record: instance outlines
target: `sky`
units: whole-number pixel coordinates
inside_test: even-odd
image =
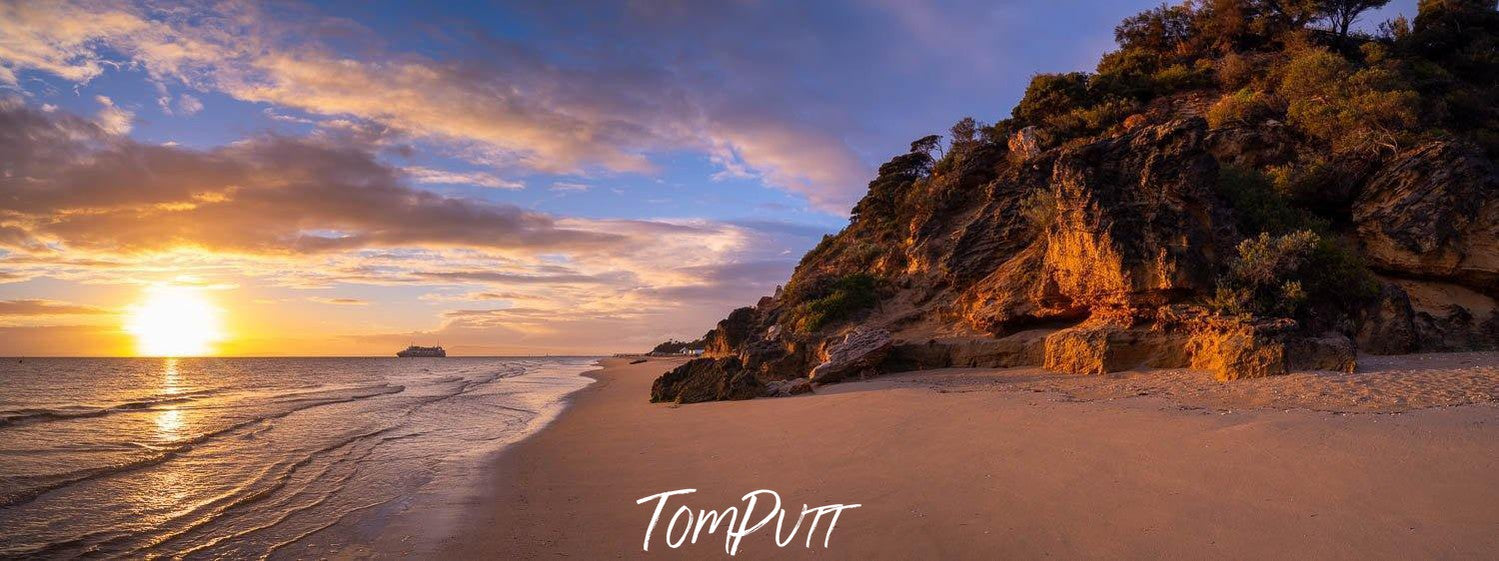
[[[821,236],[840,230],[879,162],[968,115],[988,122],[1006,117],[1034,73],[1089,70],[1112,47],[1116,22],[1159,2],[1135,0],[872,2],[682,1],[470,3],[362,2],[97,2],[0,0],[0,356],[115,356],[142,352],[135,324],[170,325],[211,338],[211,353],[230,355],[386,355],[410,344],[442,344],[454,355],[599,354],[647,350],[660,340],[697,338],[731,310],[770,294]],[[188,294],[212,310],[213,338],[197,320],[175,321],[161,294]],[[1365,26],[1400,13],[1413,17],[1415,0],[1403,0],[1365,18]]]

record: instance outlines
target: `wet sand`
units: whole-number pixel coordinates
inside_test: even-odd
[[[744,508],[739,496],[761,488],[777,491],[791,510],[788,531],[802,504],[861,503],[842,514],[825,550],[821,528],[807,549],[804,531],[785,549],[773,543],[774,523],[744,539],[736,558],[899,559],[1089,558],[1094,559],[1484,559],[1499,553],[1499,353],[1367,357],[1359,374],[1307,373],[1224,385],[1191,371],[1132,372],[1108,377],[1061,376],[1032,369],[927,371],[825,387],[810,396],[677,406],[647,403],[651,379],[679,361],[658,360],[636,365],[611,358],[554,424],[498,456],[490,467],[492,486],[469,499],[457,534],[440,545],[443,558],[524,559],[727,558],[722,530],[674,550],[667,547],[658,528],[646,553],[641,544],[655,504],[636,505],[640,497],[692,487],[698,492],[669,500],[662,527],[678,504],[703,509]]]

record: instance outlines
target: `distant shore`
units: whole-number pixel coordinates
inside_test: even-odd
[[[599,381],[571,396],[572,405],[549,427],[500,454],[489,467],[490,487],[471,500],[454,536],[441,544],[441,557],[542,559],[727,558],[722,530],[671,550],[660,535],[677,505],[722,510],[759,488],[776,491],[791,511],[788,530],[802,504],[859,503],[841,516],[825,550],[821,532],[808,550],[801,535],[783,550],[773,542],[775,524],[742,540],[736,558],[902,559],[913,558],[1297,558],[1342,559],[1484,558],[1499,550],[1499,395],[1499,353],[1368,357],[1358,374],[1303,373],[1223,384],[1188,371],[1131,372],[1105,377],[1065,376],[1028,369],[927,371],[825,387],[808,396],[672,406],[646,401],[652,379],[682,359],[602,360],[603,369],[586,374]],[[670,503],[646,554],[641,545],[653,512],[640,498],[687,487],[698,490]]]

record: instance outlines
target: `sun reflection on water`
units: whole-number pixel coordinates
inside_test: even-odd
[[[183,412],[176,403],[168,403],[158,411],[155,420],[159,437],[167,441],[177,440],[184,425]],[[161,394],[170,396],[182,393],[182,388],[177,358],[164,358],[163,362],[162,385]]]

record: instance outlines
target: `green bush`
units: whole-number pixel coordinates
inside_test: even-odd
[[[1237,247],[1238,256],[1231,262],[1228,275],[1220,280],[1215,294],[1207,303],[1208,307],[1221,314],[1289,317],[1297,315],[1307,296],[1299,277],[1320,242],[1320,237],[1307,229],[1278,236],[1262,233],[1257,237],[1244,240]]]
[[[1057,212],[1057,203],[1054,195],[1050,189],[1043,188],[1035,190],[1020,201],[1020,213],[1033,228],[1038,231],[1043,230],[1055,219]]]
[[[1325,229],[1325,224],[1305,210],[1294,207],[1286,198],[1277,192],[1270,179],[1260,172],[1225,164],[1220,169],[1218,190],[1229,202],[1235,212],[1241,232],[1251,235],[1264,233],[1281,234],[1301,229],[1320,230]]]
[[[799,333],[812,333],[834,323],[847,319],[855,313],[872,307],[878,302],[877,291],[877,279],[869,274],[857,273],[837,278],[825,288],[825,293],[806,302],[797,307],[792,315],[792,325]]]
[[[1261,92],[1248,89],[1242,89],[1234,93],[1224,96],[1207,111],[1206,118],[1212,128],[1228,126],[1252,125],[1273,117],[1278,113],[1277,101],[1271,95]]]
[[[1043,123],[1048,117],[1066,113],[1078,107],[1084,106],[1089,96],[1089,74],[1080,72],[1060,74],[1039,74],[1033,77],[1026,90],[1024,96],[1014,109],[1013,114],[1015,118],[1024,122],[1035,124]]]
[[[1153,90],[1156,95],[1163,95],[1171,93],[1205,87],[1212,84],[1211,77],[1206,71],[1180,64],[1176,64],[1165,68],[1153,74],[1152,78]]]
[[[1343,57],[1327,51],[1314,49],[1294,58],[1286,68],[1278,93],[1288,101],[1287,116],[1291,123],[1312,136],[1328,142],[1335,153],[1397,151],[1420,124],[1421,98],[1397,72],[1379,66],[1358,70]]]
[[[1329,237],[1319,235],[1310,230],[1296,230],[1279,236],[1263,232],[1240,243],[1226,275],[1219,279],[1214,293],[1205,303],[1208,308],[1222,315],[1236,315],[1290,317],[1305,321],[1313,319],[1319,309],[1333,309],[1337,315],[1351,314],[1379,295],[1379,281],[1356,254]]]

